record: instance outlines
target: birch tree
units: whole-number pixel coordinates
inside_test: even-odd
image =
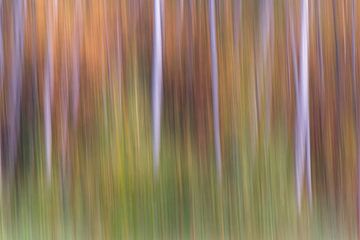
[[[20,106],[22,87],[23,52],[24,44],[24,19],[23,0],[13,0],[13,15],[12,13],[13,20],[13,44],[11,62],[11,74],[9,86],[9,92],[7,102],[8,105],[7,110],[8,132],[8,141],[9,147],[8,158],[10,170],[10,174],[14,173],[15,164],[17,156],[17,147],[20,128]]]
[[[300,82],[298,86],[297,108],[296,125],[296,142],[295,150],[296,170],[296,189],[298,209],[300,212],[301,206],[301,199],[304,174],[306,169],[308,195],[310,207],[312,203],[311,170],[310,139],[309,104],[309,62],[308,58],[309,52],[309,17],[308,0],[302,0],[301,32],[300,66]]]
[[[153,122],[153,156],[155,176],[157,174],[159,166],[160,144],[161,125],[162,91],[163,84],[162,69],[162,20],[161,13],[162,13],[160,0],[154,0],[154,16],[153,45],[153,52],[152,75],[152,110],[153,114],[152,118]]]
[[[57,17],[57,0],[52,1],[47,1],[47,20],[46,24],[47,40],[46,61],[45,65],[44,88],[44,115],[45,137],[45,147],[46,169],[46,174],[49,182],[51,177],[52,159],[52,108],[53,96],[54,74],[54,45],[54,22]]]
[[[219,115],[219,111],[218,88],[218,62],[217,55],[216,32],[215,9],[215,0],[209,0],[209,15],[210,37],[211,59],[211,68],[212,88],[213,110],[213,124],[214,132],[215,150],[216,166],[218,178],[220,179],[222,170],[221,161],[222,163],[221,156],[221,145],[220,136]]]

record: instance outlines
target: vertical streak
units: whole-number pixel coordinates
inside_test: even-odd
[[[30,160],[32,168],[37,160],[35,154],[36,156],[36,146],[38,126],[37,127],[38,121],[38,114],[39,108],[38,103],[38,82],[37,63],[38,59],[37,58],[37,44],[36,40],[37,34],[37,23],[35,18],[36,14],[36,10],[35,1],[37,0],[31,0],[29,4],[30,11],[29,11],[31,18],[31,54],[32,52],[31,59],[31,73],[32,71],[31,80],[31,106],[32,116],[30,125],[32,129],[31,130],[30,137],[31,141],[30,146]]]
[[[323,64],[324,66],[323,51],[322,41],[321,28],[320,24],[321,22],[321,8],[320,1],[322,0],[317,0],[317,12],[316,10],[317,16],[317,38],[318,46],[320,62],[320,78],[322,91],[324,91],[325,86],[324,79],[324,69]]]
[[[2,26],[3,8],[3,0],[0,0],[0,90],[1,92],[3,87],[3,83],[4,75],[3,77],[4,71],[4,56],[3,41]],[[2,165],[3,161],[2,142],[2,138],[0,137],[0,190],[0,194],[2,194]],[[1,136],[2,135],[2,131],[0,128],[0,136]]]
[[[294,21],[292,16],[293,12],[290,15],[289,13],[290,19],[290,32],[292,55],[292,60],[294,71],[294,83],[295,89],[296,101],[298,104],[299,100],[299,82],[298,61],[298,57],[296,47],[295,35],[294,30]]]
[[[297,107],[297,122],[296,129],[297,133],[296,142],[296,177],[297,197],[298,209],[300,212],[301,204],[301,196],[304,173],[305,164],[304,159],[306,157],[307,186],[308,187],[309,201],[311,206],[312,193],[311,184],[311,162],[310,139],[309,109],[309,68],[308,64],[309,32],[308,0],[303,0],[302,3],[301,37],[301,52],[300,67],[301,81],[299,87],[299,93]]]
[[[119,97],[118,95],[120,109],[119,109],[121,113],[122,95],[122,76],[123,72],[122,59],[122,45],[120,23],[120,12],[118,4],[117,6],[117,12],[116,10],[117,16],[116,29],[117,47],[117,62],[118,66],[117,70],[118,80],[118,91]]]
[[[296,197],[297,201],[298,211],[300,211],[301,205],[301,195],[303,179],[304,165],[304,138],[303,133],[301,127],[301,121],[300,117],[302,113],[301,112],[301,106],[300,99],[301,97],[299,83],[298,60],[298,55],[296,48],[296,41],[295,37],[294,28],[293,10],[289,13],[290,31],[290,41],[292,52],[292,58],[294,81],[295,92],[296,106],[296,113],[295,136],[295,169]],[[289,9],[290,12],[290,6]]]
[[[320,114],[319,112],[320,120],[319,118],[320,126],[320,137],[323,137],[323,119],[325,119],[325,91],[324,70],[323,44],[322,34],[321,19],[322,14],[321,11],[321,0],[317,0],[316,12],[317,18],[317,27],[316,25],[317,31],[317,43],[319,62],[318,60],[320,71],[320,87],[319,98],[320,96],[319,106]],[[320,147],[321,151],[323,150],[323,146],[321,144]]]
[[[67,165],[68,157],[68,144],[69,146],[68,139],[68,111],[69,113],[68,107],[69,103],[68,88],[68,62],[67,64],[68,57],[68,53],[67,51],[63,54],[62,67],[62,77],[61,81],[62,81],[60,88],[61,88],[61,127],[62,131],[61,132],[61,139],[62,169],[62,173],[64,173],[66,169]]]
[[[219,115],[219,111],[218,88],[218,62],[217,57],[216,34],[215,10],[215,0],[209,0],[209,10],[210,32],[211,56],[211,66],[212,88],[213,107],[214,129],[215,150],[216,162],[217,174],[220,180],[221,178],[221,151],[220,138]]]
[[[266,121],[265,126],[265,140],[267,143],[270,134],[271,120],[271,111],[272,103],[271,105],[272,93],[272,53],[274,46],[273,47],[274,39],[274,34],[273,36],[274,28],[273,18],[274,12],[274,6],[273,0],[264,0],[262,6],[262,10],[261,31],[261,59],[260,59],[262,75],[266,77],[262,77],[264,82],[265,90],[265,97],[266,101],[265,106],[265,117]]]
[[[54,73],[54,67],[53,40],[54,16],[58,10],[55,9],[56,5],[54,0],[54,2],[47,1],[47,20],[46,24],[47,38],[47,51],[45,67],[44,86],[44,114],[45,136],[45,148],[46,170],[46,177],[49,182],[51,177],[52,159],[51,161],[52,155],[52,105],[53,95]]]
[[[239,108],[236,107],[240,98],[236,96],[241,95],[239,89],[240,83],[239,85],[240,76],[239,71],[233,70],[233,87],[231,92],[232,96],[231,118],[232,130],[233,128],[232,147],[234,156],[237,158],[239,157],[239,143],[237,121],[237,113]],[[235,52],[234,55],[234,64],[236,69],[240,69],[240,35],[239,37],[240,31],[241,22],[242,8],[242,0],[236,0],[234,4],[233,15],[233,48]]]
[[[24,15],[23,10],[23,4],[22,0],[14,0],[13,11],[14,30],[13,35],[14,40],[13,44],[11,77],[9,88],[8,102],[9,106],[7,111],[8,115],[8,119],[9,130],[8,134],[9,148],[9,154],[8,158],[10,166],[10,174],[14,173],[15,164],[17,156],[17,148],[20,126],[20,106],[22,86],[22,74],[23,46],[24,42],[23,19]]]
[[[357,153],[356,151],[357,165],[357,211],[358,237],[360,234],[360,179],[360,130],[358,101],[358,97],[356,69],[356,35],[355,37],[356,32],[355,9],[356,7],[355,0],[352,0],[351,3],[351,16],[352,38],[352,81],[353,101],[353,105],[355,117],[355,125],[356,143]]]
[[[153,55],[152,78],[152,92],[153,130],[153,151],[154,171],[156,176],[158,171],[159,165],[160,144],[161,124],[161,116],[162,94],[162,57],[162,35],[161,26],[162,22],[161,17],[161,11],[160,0],[154,0],[154,21],[153,44]]]
[[[309,62],[308,58],[309,54],[308,52],[309,48],[309,17],[308,0],[303,0],[302,19],[302,27],[301,32],[302,30],[301,57],[301,85],[302,97],[301,102],[302,100],[303,115],[305,116],[303,129],[305,137],[306,161],[307,182],[309,202],[311,203],[312,196],[311,181],[311,162],[310,139],[309,106]]]
[[[301,80],[302,95],[303,97],[302,101],[303,107],[303,112],[305,117],[304,130],[306,138],[305,140],[306,148],[306,162],[307,182],[307,186],[309,202],[311,207],[312,199],[312,189],[311,184],[312,186],[311,175],[311,160],[310,137],[310,124],[309,101],[309,43],[309,13],[308,0],[303,0],[302,33],[302,40],[301,53],[302,51],[301,60],[301,75],[302,73]]]
[[[72,68],[72,96],[71,94],[72,100],[72,117],[73,125],[76,126],[78,112],[79,104],[80,81],[80,55],[79,57],[80,51],[80,33],[81,29],[80,28],[82,19],[81,0],[76,0],[75,3],[75,12],[74,19],[75,17],[74,26],[73,39]]]
[[[235,54],[238,55],[239,45],[239,32],[240,32],[239,28],[241,25],[242,4],[242,0],[235,0],[233,12],[233,22],[234,20],[233,27],[233,40],[235,47]]]
[[[3,30],[2,24],[3,12],[3,0],[0,0],[0,90],[2,90],[3,85],[4,63],[4,53],[3,38],[3,34],[2,30]]]
[[[335,132],[335,141],[337,144],[335,148],[335,160],[333,169],[335,181],[335,192],[340,190],[340,182],[338,178],[338,174],[341,174],[341,165],[339,160],[340,156],[341,146],[340,147],[341,139],[341,120],[340,97],[340,63],[339,56],[340,54],[338,40],[338,28],[336,16],[337,16],[337,8],[336,3],[338,2],[334,0],[332,1],[333,19],[334,34],[335,48],[335,69],[336,73],[335,80],[335,114],[336,125]],[[334,196],[336,200],[340,195],[338,194]],[[337,206],[337,200],[336,203],[336,208]]]

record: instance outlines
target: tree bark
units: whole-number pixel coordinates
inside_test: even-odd
[[[7,110],[8,130],[8,142],[9,150],[8,154],[9,170],[11,175],[14,174],[16,160],[17,158],[17,149],[20,127],[21,94],[22,90],[22,72],[23,64],[24,26],[24,21],[23,0],[13,0],[13,22],[14,20],[13,43],[11,69],[11,77],[9,87],[9,92],[7,102],[8,106]]]
[[[222,166],[221,153],[220,129],[219,117],[218,82],[218,62],[217,55],[216,32],[215,9],[215,0],[209,0],[209,9],[210,41],[211,47],[211,68],[212,88],[213,110],[213,121],[215,148],[216,165],[217,173],[218,178],[221,179]]]
[[[352,38],[352,75],[352,84],[353,98],[354,118],[355,124],[356,146],[356,150],[357,172],[357,212],[358,236],[360,236],[360,227],[359,229],[360,223],[360,121],[359,115],[358,90],[357,82],[356,67],[356,22],[355,17],[356,5],[355,0],[351,0],[351,16]]]
[[[302,8],[301,31],[301,41],[300,64],[300,81],[298,92],[299,90],[297,105],[296,142],[295,159],[296,157],[296,184],[297,198],[298,210],[301,211],[301,201],[303,181],[306,166],[306,174],[308,195],[310,207],[312,204],[311,161],[310,146],[309,101],[309,63],[308,59],[309,43],[309,17],[308,0],[302,0]]]
[[[72,100],[72,122],[74,127],[76,127],[78,115],[79,102],[80,86],[80,34],[82,22],[82,4],[81,0],[76,0],[75,3],[74,27],[73,39],[72,66],[72,82],[71,80],[72,86],[71,96]]]
[[[54,50],[53,42],[54,20],[57,15],[57,5],[56,0],[52,1],[47,1],[47,21],[46,25],[47,37],[47,51],[45,67],[44,86],[44,115],[45,137],[45,149],[46,169],[46,173],[47,179],[49,182],[51,178],[52,164],[52,106],[53,96],[54,74],[54,57],[53,48]]]
[[[152,86],[152,101],[153,123],[153,152],[154,170],[156,176],[159,168],[160,146],[161,124],[162,93],[163,81],[162,73],[163,69],[162,62],[162,34],[161,5],[160,0],[154,0],[154,18],[153,47]]]

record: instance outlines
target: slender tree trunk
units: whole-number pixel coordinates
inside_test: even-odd
[[[319,112],[319,117],[317,121],[319,122],[318,127],[319,125],[319,135],[320,135],[318,139],[319,143],[319,147],[318,151],[322,154],[320,155],[322,159],[320,165],[320,170],[324,170],[323,168],[326,161],[326,156],[324,153],[323,139],[324,135],[324,119],[326,119],[326,110],[325,106],[326,106],[325,92],[324,69],[323,45],[322,33],[321,20],[322,13],[321,12],[321,6],[322,8],[321,1],[323,0],[317,0],[316,11],[316,17],[317,27],[316,25],[317,33],[317,38],[318,60],[319,68],[320,88],[318,93],[319,95],[319,102],[318,100],[319,108],[318,106]],[[325,173],[327,172],[325,168]]]
[[[298,104],[299,100],[299,80],[298,61],[298,55],[296,47],[296,40],[294,30],[294,26],[293,11],[289,14],[290,28],[290,37],[292,53],[292,61],[294,73],[294,83],[295,89],[296,101]]]
[[[62,65],[61,78],[61,114],[61,141],[62,173],[64,178],[68,165],[69,153],[69,132],[69,128],[68,124],[69,118],[68,119],[69,107],[69,84],[68,59],[68,53],[66,50],[64,55],[63,53]]]
[[[266,101],[264,105],[265,109],[265,142],[268,143],[270,135],[271,119],[271,112],[272,104],[271,105],[272,98],[272,64],[273,60],[272,58],[273,54],[272,54],[274,39],[274,13],[273,0],[263,0],[262,8],[261,12],[262,14],[261,27],[261,39],[260,52],[259,56],[258,61],[260,61],[260,66],[261,76],[263,83],[261,87],[265,87],[263,94],[265,95],[265,101]]]
[[[309,116],[309,68],[308,64],[309,36],[309,17],[308,0],[302,0],[302,8],[301,31],[300,73],[300,81],[298,92],[299,90],[297,105],[296,142],[296,185],[298,209],[300,212],[301,206],[301,200],[304,172],[306,166],[307,178],[307,184],[309,201],[310,207],[312,202],[311,173],[310,131]]]
[[[356,144],[357,152],[356,150],[357,166],[357,212],[358,236],[360,236],[360,121],[359,115],[358,90],[357,82],[356,67],[356,27],[357,29],[355,17],[356,5],[355,0],[351,0],[351,16],[352,38],[352,81],[353,101],[354,115],[356,140]]]
[[[221,152],[220,130],[219,117],[219,110],[218,87],[218,62],[217,55],[216,32],[215,9],[215,0],[209,0],[209,17],[210,33],[211,55],[211,66],[212,88],[213,110],[214,133],[216,165],[218,178],[221,179],[222,168]]]
[[[53,42],[54,20],[56,18],[57,10],[57,5],[56,0],[52,1],[47,1],[47,20],[46,24],[47,38],[47,51],[45,67],[44,86],[44,114],[45,136],[45,147],[46,169],[46,173],[47,179],[49,182],[51,178],[52,164],[52,106],[53,96],[54,74],[54,57],[53,48],[54,50]]]
[[[312,206],[312,189],[311,160],[310,125],[309,97],[309,13],[308,0],[304,0],[303,6],[302,35],[302,46],[301,53],[302,51],[301,60],[301,71],[302,77],[301,75],[302,82],[303,102],[304,113],[306,117],[305,122],[305,126],[306,136],[305,140],[306,148],[306,175],[307,181],[308,199],[311,208]]]
[[[238,122],[239,122],[238,114],[236,113],[240,112],[239,106],[240,85],[241,74],[240,65],[240,29],[241,25],[242,5],[242,0],[235,0],[233,12],[233,37],[234,61],[233,81],[231,95],[232,93],[232,98],[231,121],[233,133],[232,136],[232,153],[235,158],[238,158],[240,153],[239,148],[239,134],[238,130],[239,126]]]
[[[75,127],[77,123],[79,103],[80,85],[80,34],[82,22],[82,0],[75,0],[74,30],[73,34],[72,63],[72,89],[71,93],[72,103],[72,122]]]
[[[325,88],[324,77],[324,68],[323,47],[322,42],[323,42],[321,30],[321,3],[320,5],[321,0],[317,0],[317,12],[316,10],[317,18],[317,41],[319,58],[320,72],[321,90],[321,97],[323,102],[324,100],[324,92]]]
[[[119,101],[118,102],[120,109],[119,113],[120,111],[121,113],[122,105],[122,80],[123,75],[122,56],[122,50],[121,27],[120,18],[121,20],[120,13],[120,8],[117,4],[116,18],[117,16],[116,29],[116,34],[117,44],[116,48],[117,52],[116,54],[117,56],[117,65],[118,65],[117,69],[118,85],[117,83],[118,89],[118,95],[119,93],[118,99]]]
[[[335,180],[335,193],[340,191],[341,185],[340,187],[341,181],[340,177],[342,172],[340,161],[341,153],[341,117],[340,100],[341,102],[340,95],[340,86],[341,88],[340,81],[340,52],[338,40],[338,35],[337,4],[337,0],[332,0],[333,20],[334,33],[335,49],[335,95],[335,117],[334,115],[335,121],[335,141],[336,146],[334,147],[335,155],[334,163],[333,168],[333,172]],[[335,194],[335,200],[336,212],[338,211],[339,201],[338,201],[342,194],[338,193],[340,194]]]
[[[23,4],[23,0],[13,0],[13,23],[14,28],[13,35],[13,42],[11,72],[11,77],[9,85],[9,92],[7,102],[8,106],[7,110],[8,122],[8,142],[9,150],[8,154],[9,170],[11,175],[14,174],[16,160],[17,158],[17,150],[18,140],[20,128],[20,106],[22,86],[22,79],[23,57],[24,33],[23,24],[24,17]]]
[[[297,47],[294,29],[294,20],[293,16],[295,15],[293,11],[293,6],[291,6],[291,11],[289,14],[290,33],[290,37],[292,53],[292,58],[294,82],[296,103],[296,113],[295,136],[295,164],[296,170],[295,168],[296,174],[296,196],[298,208],[300,212],[300,210],[302,195],[302,188],[304,169],[304,139],[301,126],[301,103],[300,105],[301,100],[301,96],[299,84],[298,56],[298,52],[296,48]],[[288,3],[289,9],[290,12],[290,7]]]
[[[3,36],[3,30],[2,26],[3,22],[3,0],[0,0],[0,89],[1,91],[3,86],[3,82],[4,76],[3,78],[4,70],[4,53]]]
[[[37,35],[38,31],[36,17],[36,0],[31,0],[30,5],[31,17],[32,21],[31,26],[32,24],[31,39],[31,50],[32,54],[31,58],[32,64],[31,62],[32,67],[31,94],[31,110],[32,114],[31,125],[32,128],[31,133],[31,141],[30,145],[31,153],[30,160],[31,158],[31,168],[34,169],[36,161],[36,155],[35,151],[36,145],[39,120],[39,103],[38,80],[38,70],[37,72],[38,67],[37,46]]]
[[[154,169],[155,175],[157,175],[159,167],[160,144],[161,126],[162,86],[163,88],[162,65],[162,34],[161,5],[160,0],[154,0],[154,18],[153,47],[153,55],[152,78],[152,101],[153,123],[153,153]]]
[[[0,0],[0,91],[1,93],[3,88],[4,70],[4,58],[3,39],[3,35],[2,30],[3,30],[2,26],[3,10],[3,0]],[[2,195],[2,167],[3,161],[2,142],[3,140],[1,136],[2,136],[2,131],[0,128],[0,195]]]
[[[255,120],[256,124],[253,124],[257,127],[254,127],[254,131],[252,135],[255,136],[255,140],[252,142],[254,143],[252,147],[255,149],[258,147],[258,141],[260,137],[260,106],[259,100],[260,102],[259,91],[259,73],[257,64],[258,54],[256,42],[256,34],[254,26],[252,31],[253,37],[253,42],[254,40],[253,46],[254,66],[254,78],[255,82],[254,91],[255,115]],[[252,151],[256,154],[257,151]]]

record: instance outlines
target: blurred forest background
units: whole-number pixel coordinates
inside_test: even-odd
[[[359,81],[360,3],[356,0],[0,0],[0,239],[358,239],[360,231],[360,95]]]

